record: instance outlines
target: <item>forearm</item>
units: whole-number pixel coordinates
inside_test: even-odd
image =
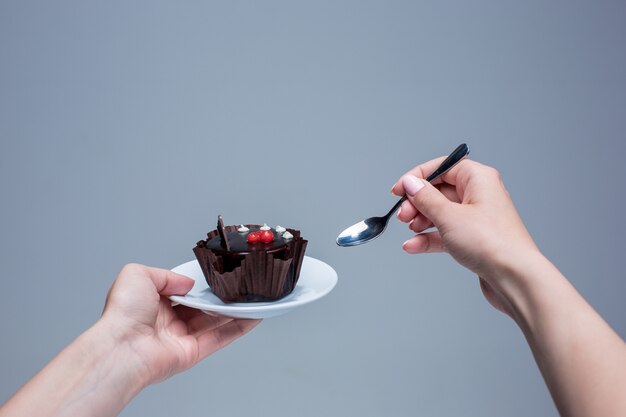
[[[124,352],[125,346],[116,342],[104,328],[105,324],[98,322],[55,357],[50,363],[16,393],[0,410],[0,417],[25,416],[33,417],[42,416],[115,416],[142,389],[143,385],[135,364],[129,362],[133,356]]]
[[[517,259],[501,270],[495,281],[512,305],[514,318],[523,331],[546,382],[561,414],[570,417],[595,416],[626,416],[626,346],[622,340],[552,264],[537,252]]]

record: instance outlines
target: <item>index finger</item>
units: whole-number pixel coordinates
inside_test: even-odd
[[[466,184],[473,175],[477,174],[478,171],[487,167],[477,162],[464,157],[464,159],[450,169],[433,182],[433,184],[438,184],[442,182],[455,186]],[[424,179],[437,169],[442,162],[448,157],[443,156],[431,160],[417,166],[403,175],[412,175]],[[392,193],[399,196],[403,196],[406,192],[399,178],[392,188]]]

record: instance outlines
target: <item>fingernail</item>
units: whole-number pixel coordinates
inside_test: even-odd
[[[397,212],[397,216],[399,219],[400,214],[402,210],[402,207],[400,207]]]
[[[391,189],[391,193],[392,195],[396,195],[396,192],[395,194],[394,189],[396,185],[397,184],[394,184]]]
[[[409,196],[413,196],[424,187],[423,181],[414,176],[410,175],[407,175],[402,179],[405,190]]]

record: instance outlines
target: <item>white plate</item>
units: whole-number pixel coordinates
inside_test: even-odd
[[[171,296],[170,298],[173,302],[202,310],[207,313],[237,318],[267,318],[284,314],[295,308],[309,303],[321,298],[326,295],[335,287],[338,277],[334,269],[324,262],[311,257],[305,256],[303,262],[298,282],[292,293],[285,297],[274,302],[225,303],[215,296],[207,284],[199,264],[196,260],[185,263],[172,269],[172,271],[190,277],[196,281],[191,291],[184,296]]]

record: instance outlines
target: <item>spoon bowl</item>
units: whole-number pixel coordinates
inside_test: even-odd
[[[360,222],[346,229],[338,236],[336,241],[339,246],[354,246],[359,245],[375,238],[382,234],[386,228],[387,222],[384,217],[371,217]]]
[[[385,216],[379,217],[371,217],[357,223],[349,227],[339,234],[336,240],[337,245],[345,247],[356,246],[367,242],[381,235],[385,230],[388,223],[389,219],[407,198],[406,194],[399,200]],[[469,154],[469,147],[465,144],[460,144],[426,180],[432,182],[455,165],[467,155]]]

